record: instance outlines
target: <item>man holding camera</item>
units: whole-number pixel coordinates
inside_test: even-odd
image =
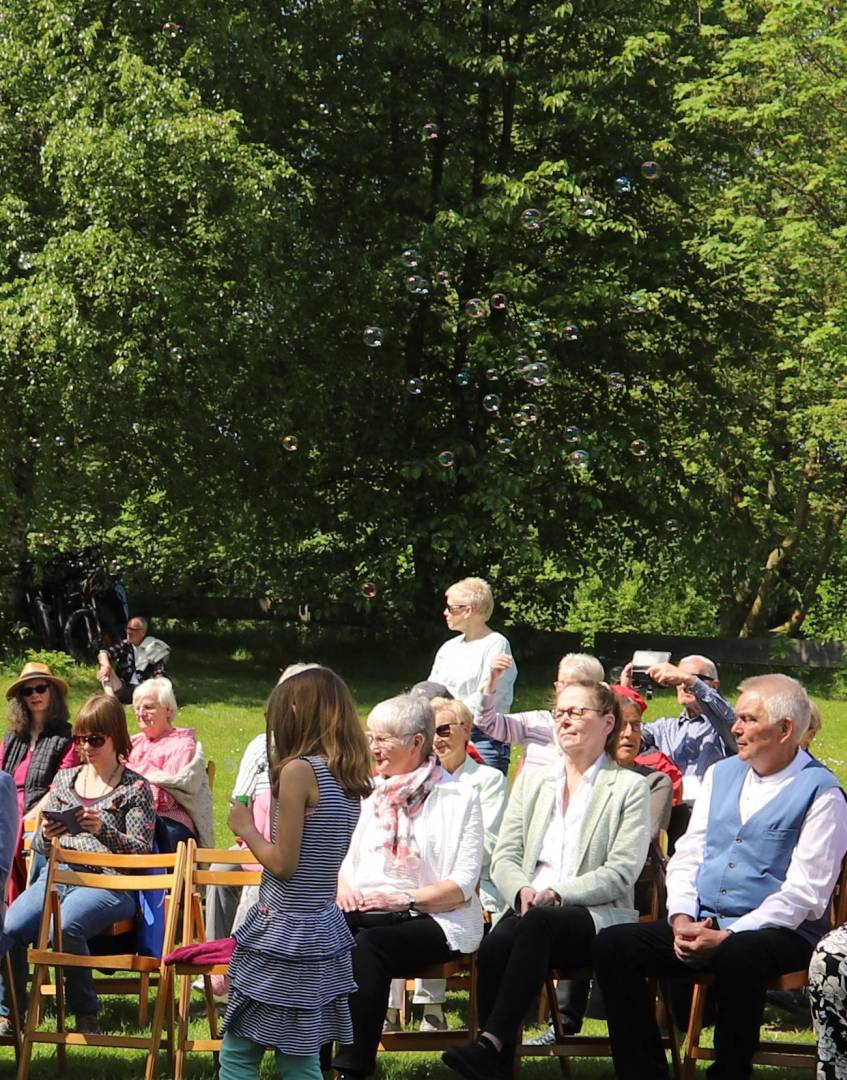
[[[647,673],[651,681],[660,686],[674,686],[682,711],[679,716],[663,718],[643,725],[642,736],[644,750],[652,748],[663,753],[674,762],[683,774],[683,801],[690,808],[699,790],[706,772],[715,762],[737,753],[737,744],[731,729],[735,719],[734,709],[719,692],[718,674],[714,662],[704,656],[692,655],[680,660],[678,666],[668,662],[653,665]],[[621,673],[621,685],[632,685],[632,664],[628,664]]]

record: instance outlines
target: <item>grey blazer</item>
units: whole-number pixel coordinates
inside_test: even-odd
[[[633,889],[646,860],[651,834],[648,786],[644,778],[607,760],[597,776],[584,817],[578,848],[575,876],[553,886],[562,904],[587,907],[598,931],[606,926],[639,920],[634,906]],[[554,807],[555,781],[548,770],[536,769],[522,772],[511,794],[491,863],[491,877],[506,902],[515,906],[521,888],[529,886],[537,865],[544,835]]]

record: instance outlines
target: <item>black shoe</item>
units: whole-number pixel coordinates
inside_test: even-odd
[[[451,1069],[469,1080],[510,1080],[511,1070],[502,1053],[498,1052],[488,1039],[481,1037],[475,1041],[463,1046],[448,1048],[442,1055],[442,1061]]]

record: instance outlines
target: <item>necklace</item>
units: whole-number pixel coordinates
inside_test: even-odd
[[[89,783],[89,778],[93,770],[91,765],[87,764],[86,769],[86,773],[83,779],[83,790],[82,794],[84,798],[94,798],[101,797],[107,793],[106,791],[99,792],[99,795],[90,795],[88,791]],[[122,767],[119,761],[110,775],[108,779],[104,783],[104,787],[108,790],[111,786],[112,782]]]

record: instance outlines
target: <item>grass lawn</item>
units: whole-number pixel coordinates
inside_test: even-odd
[[[225,825],[228,798],[244,748],[252,737],[264,730],[263,705],[283,666],[298,660],[317,661],[333,667],[349,683],[363,718],[375,702],[398,692],[428,675],[431,652],[412,643],[395,649],[376,642],[324,638],[313,629],[286,633],[264,626],[202,633],[180,630],[156,631],[174,646],[170,669],[181,708],[177,724],[195,728],[217,770],[215,789],[217,837],[219,845],[227,847],[232,839]],[[825,673],[799,673],[823,710],[823,729],[815,743],[815,752],[843,781],[847,780],[847,702],[835,699],[830,692],[830,676]],[[67,1076],[72,1080],[111,1080],[116,1074],[143,1076],[143,1056],[107,1050],[86,1052],[70,1048]],[[554,672],[519,657],[521,668],[516,690],[515,710],[545,706]],[[435,1054],[383,1055],[380,1066],[384,1076],[452,1078]],[[78,668],[70,674],[72,716],[87,695],[99,691],[92,669]],[[133,1010],[127,1002],[106,999],[103,1003],[103,1020],[132,1028]],[[573,1076],[593,1080],[614,1076],[609,1062],[584,1059],[573,1065]],[[49,1047],[36,1052],[30,1075],[36,1080],[57,1075],[56,1061]],[[646,719],[677,713],[674,695],[665,692],[652,700]],[[769,1036],[784,1031],[788,1038],[798,1037],[797,1030],[778,1013],[768,1011]],[[211,1057],[196,1055],[190,1059],[189,1077],[213,1077]],[[526,1061],[524,1071],[529,1078],[559,1070],[552,1060]],[[724,691],[734,700],[736,684],[753,671],[722,671]],[[0,1077],[13,1074],[11,1049],[0,1047]],[[7,665],[0,669],[0,681],[7,686],[20,668]],[[761,1074],[774,1076],[811,1075],[797,1071],[760,1069]],[[605,1025],[590,1020],[587,1033],[600,1033]],[[264,1076],[273,1076],[272,1059],[266,1058]],[[135,731],[134,719],[129,715],[130,731]],[[163,1057],[160,1075],[166,1076]],[[450,1019],[458,1023],[458,1012]]]

